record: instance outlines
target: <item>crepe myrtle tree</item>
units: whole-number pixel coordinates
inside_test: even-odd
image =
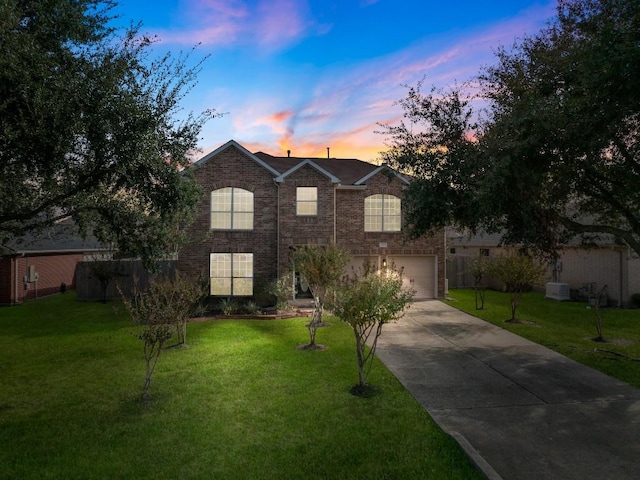
[[[0,2],[0,136],[0,242],[0,249],[29,233],[35,234],[63,219],[72,217],[81,235],[91,233],[105,243],[113,243],[121,253],[141,257],[148,266],[157,258],[174,252],[181,236],[180,226],[189,220],[202,192],[183,169],[190,163],[202,125],[216,114],[209,110],[197,115],[180,113],[180,103],[194,85],[204,59],[195,60],[193,53],[155,57],[151,53],[155,39],[141,34],[139,25],[123,28],[115,27],[117,3],[112,0],[35,0]]]
[[[489,266],[487,258],[481,254],[470,261],[468,271],[474,278],[475,306],[476,310],[480,310],[484,309],[486,294],[486,290],[483,284],[488,272]]]
[[[349,255],[335,243],[325,245],[309,245],[296,249],[293,254],[293,261],[296,271],[303,275],[308,284],[314,300],[314,307],[311,320],[307,326],[310,337],[309,343],[304,347],[310,349],[323,348],[316,344],[316,337],[317,329],[323,325],[323,315],[325,304],[334,293],[349,262]]]
[[[145,361],[145,379],[142,398],[146,406],[150,402],[150,396],[149,391],[153,374],[157,365],[161,352],[175,335],[178,345],[186,343],[186,324],[188,319],[198,308],[198,301],[204,296],[203,282],[199,279],[194,279],[176,271],[173,276],[165,276],[152,279],[147,289],[143,289],[135,282],[131,295],[127,296],[119,289],[125,307],[138,330],[135,336],[142,341]]]
[[[371,390],[367,384],[372,365],[374,360],[378,341],[384,325],[401,318],[413,299],[414,291],[407,289],[403,285],[401,272],[397,272],[392,268],[376,272],[368,262],[361,269],[343,277],[330,304],[333,314],[350,326],[354,334],[358,373],[358,383],[350,390],[353,394],[366,396]]]
[[[532,290],[532,286],[542,283],[546,270],[546,266],[538,262],[533,258],[524,254],[513,254],[498,257],[493,262],[489,263],[487,271],[488,275],[501,281],[504,283],[506,292],[510,294],[511,317],[504,321],[517,324],[518,320],[516,315],[517,309],[524,294]]]

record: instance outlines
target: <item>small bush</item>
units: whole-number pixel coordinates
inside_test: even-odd
[[[235,299],[231,298],[224,298],[220,300],[220,310],[223,315],[230,315],[238,311],[238,305]]]
[[[242,305],[242,311],[247,314],[254,315],[252,314],[257,314],[261,311],[260,310],[258,306],[255,302],[251,301],[249,301]]]
[[[640,293],[635,293],[631,295],[631,305],[636,308],[640,308]]]
[[[292,273],[287,271],[271,284],[270,291],[276,300],[276,311],[283,311],[288,309],[289,305],[288,301],[293,297],[295,290]]]

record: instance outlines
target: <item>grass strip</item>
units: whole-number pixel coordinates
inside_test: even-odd
[[[558,352],[568,357],[636,387],[640,387],[640,309],[601,308],[605,342],[597,342],[593,340],[597,335],[594,310],[582,302],[560,302],[545,298],[543,293],[533,292],[524,295],[517,312],[520,323],[504,323],[510,317],[509,294],[490,290],[486,292],[485,308],[479,311],[475,307],[475,294],[473,289],[456,289],[450,291],[448,303],[454,307]]]

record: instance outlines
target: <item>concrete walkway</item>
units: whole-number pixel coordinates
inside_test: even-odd
[[[377,348],[379,357],[443,429],[455,438],[490,479],[518,480],[539,479],[583,480],[587,479],[640,480],[640,390],[577,363],[563,356],[437,301],[416,302],[401,321],[385,326]]]

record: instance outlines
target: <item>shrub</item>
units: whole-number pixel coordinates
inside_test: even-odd
[[[228,297],[230,298],[222,298],[220,301],[220,309],[223,315],[230,315],[238,311],[238,305],[235,299]]]

